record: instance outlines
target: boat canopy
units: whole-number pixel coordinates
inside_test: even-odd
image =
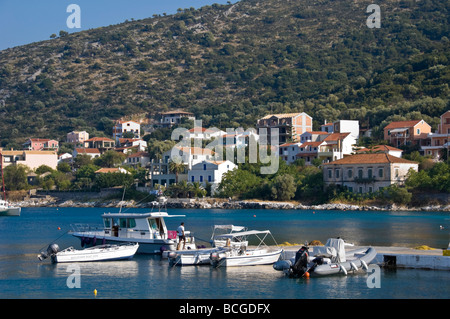
[[[257,230],[250,230],[252,231],[248,231],[232,233],[220,235],[217,236],[217,238],[230,238],[246,236],[252,235],[265,234],[270,234],[270,231],[268,230],[261,231]]]
[[[215,224],[214,229],[226,229],[226,230],[230,229],[232,231],[241,231],[247,228],[244,226],[227,225],[216,225]]]
[[[165,212],[151,212],[149,213],[106,213],[102,215],[102,218],[111,218],[109,217],[116,218],[155,218],[162,217],[166,218],[179,217],[186,217],[186,215],[170,215]]]

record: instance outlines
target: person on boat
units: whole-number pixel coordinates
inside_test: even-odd
[[[178,244],[177,250],[180,250],[181,243],[183,240],[183,248],[182,248],[184,251],[186,242],[185,233],[184,222],[181,222],[180,226],[177,229],[179,239],[179,243]]]

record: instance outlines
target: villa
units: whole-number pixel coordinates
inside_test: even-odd
[[[323,174],[324,186],[337,185],[347,187],[350,192],[366,193],[377,191],[394,184],[403,185],[410,169],[418,172],[418,163],[390,155],[386,153],[377,153],[373,154],[358,154],[346,157],[342,159],[328,163],[323,164]]]

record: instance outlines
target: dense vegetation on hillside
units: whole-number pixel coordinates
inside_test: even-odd
[[[20,145],[28,137],[64,138],[67,132],[76,129],[85,129],[93,135],[111,135],[112,121],[121,117],[143,114],[153,119],[159,111],[181,108],[194,112],[204,126],[233,127],[254,127],[257,119],[270,112],[285,112],[304,111],[313,116],[316,130],[325,120],[356,119],[377,133],[390,120],[423,118],[436,130],[439,117],[449,107],[450,57],[449,24],[449,2],[444,0],[381,0],[381,29],[366,27],[366,7],[375,1],[327,0],[243,0],[233,4],[208,6],[198,9],[179,9],[176,15],[154,17],[71,34],[61,33],[58,38],[0,51],[0,142],[2,146]]]

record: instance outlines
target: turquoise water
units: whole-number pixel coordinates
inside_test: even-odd
[[[369,288],[367,284],[367,274],[358,274],[345,277],[337,276],[324,278],[294,279],[287,278],[270,266],[262,266],[213,269],[207,266],[169,268],[167,261],[157,256],[138,255],[129,261],[78,264],[80,288],[68,288],[67,281],[72,272],[68,264],[53,265],[48,261],[40,262],[36,259],[39,251],[45,249],[50,242],[58,238],[57,243],[62,248],[73,246],[80,248],[79,241],[65,232],[70,229],[70,224],[80,223],[101,224],[101,213],[119,211],[115,209],[95,208],[24,208],[20,217],[0,218],[0,298],[37,299],[93,298],[93,289],[98,291],[97,298],[163,299],[334,299],[338,298],[379,299],[394,298],[398,299],[413,298],[448,299],[450,295],[450,271],[438,271],[403,269],[393,270],[381,269],[381,288]],[[389,246],[393,245],[411,247],[422,245],[439,248],[447,247],[449,240],[450,214],[442,212],[373,212],[250,210],[184,210],[172,209],[169,214],[185,214],[187,218],[167,219],[169,229],[175,229],[181,221],[185,222],[186,229],[193,231],[200,245],[202,239],[209,240],[213,224],[228,224],[243,225],[257,230],[270,229],[278,242],[302,243],[306,240],[318,240],[325,242],[328,237],[339,236],[358,245]],[[143,212],[139,208],[128,211]]]

